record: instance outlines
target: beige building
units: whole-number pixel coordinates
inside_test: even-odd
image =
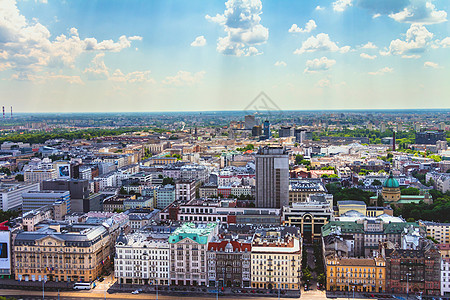
[[[24,173],[24,181],[28,183],[33,182],[41,182],[45,180],[54,179],[58,177],[56,169],[51,168],[53,169],[36,169],[26,170]]]
[[[272,289],[299,290],[301,286],[301,272],[302,242],[300,232],[298,228],[294,227],[278,227],[280,228],[264,229],[258,230],[253,237],[251,259],[251,284],[252,288],[263,289]]]
[[[47,281],[63,281],[90,282],[96,279],[101,273],[104,268],[110,265],[111,254],[110,251],[110,236],[107,229],[102,226],[78,225],[73,225],[64,227],[59,225],[54,226],[50,225],[33,232],[21,232],[16,235],[13,246],[14,260],[13,266],[15,270],[15,279],[21,281],[40,281],[46,278]]]
[[[449,244],[450,242],[450,223],[440,223],[429,221],[419,221],[420,225],[425,227],[426,229],[426,235],[431,237],[435,239],[439,244]]]

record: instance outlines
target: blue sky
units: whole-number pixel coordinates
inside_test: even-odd
[[[446,0],[351,0],[313,1],[237,0],[221,1],[199,0],[182,1],[92,0],[69,1],[53,0],[2,0],[0,7],[0,98],[5,106],[13,105],[16,111],[35,112],[85,111],[243,110],[260,91],[265,91],[281,109],[320,109],[449,108],[450,28],[448,17],[450,3]]]

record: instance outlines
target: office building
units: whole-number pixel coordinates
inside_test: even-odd
[[[159,209],[163,209],[170,205],[171,204],[176,200],[176,195],[175,186],[168,184],[169,185],[162,186],[155,190],[156,198],[156,208]]]
[[[425,131],[421,132],[416,132],[415,137],[415,144],[436,145],[437,140],[438,141],[444,141],[446,140],[444,131]]]
[[[24,182],[29,183],[42,182],[45,180],[53,179],[58,178],[58,174],[56,170],[56,169],[51,168],[53,169],[30,169],[25,171],[24,174]]]
[[[266,139],[266,140],[271,138],[270,123],[267,119],[265,122],[264,120],[263,127],[263,138]]]
[[[40,187],[39,183],[26,183],[22,184],[14,183],[0,183],[0,209],[4,211],[13,210],[18,210],[22,209],[23,198],[21,194],[31,191],[39,191]]]
[[[168,233],[153,234],[144,232],[139,232],[125,236],[122,230],[116,242],[116,256],[114,260],[115,276],[120,284],[165,285],[169,285],[169,271],[170,265],[169,252]]]
[[[281,208],[289,204],[289,161],[287,151],[282,147],[261,147],[255,157],[256,163],[256,206],[263,208]]]
[[[246,115],[244,121],[244,127],[246,130],[250,130],[255,126],[257,125],[256,119],[255,115]]]
[[[175,186],[175,196],[177,201],[185,201],[187,202],[196,198],[195,196],[196,188],[196,181],[194,180],[182,180],[178,182],[177,182]]]
[[[89,181],[81,179],[62,178],[56,179],[46,180],[42,182],[42,190],[65,191],[69,191],[71,200],[71,212],[88,212],[90,207],[93,208],[99,206],[92,203],[91,205],[89,197],[90,196],[89,187]],[[96,199],[90,199],[94,201]]]
[[[279,130],[279,137],[282,138],[286,137],[290,137],[294,136],[294,128],[289,126],[282,126]]]
[[[22,208],[23,214],[32,210],[36,210],[44,206],[48,205],[52,205],[58,201],[64,201],[67,205],[67,212],[71,212],[71,200],[69,191],[31,191],[23,193],[23,203]]]
[[[21,232],[17,234],[13,244],[14,254],[15,279],[19,281],[42,281],[45,277],[48,281],[83,282],[91,282],[101,275],[105,267],[109,266],[110,262],[110,236],[107,229],[103,226],[79,225],[62,226],[58,225],[44,227],[36,231],[30,232]]]
[[[173,232],[169,237],[170,253],[170,285],[178,285],[209,286],[207,267],[207,258],[208,244],[218,233],[218,223],[213,223],[203,224],[185,223]]]

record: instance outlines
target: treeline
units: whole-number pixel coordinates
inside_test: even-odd
[[[54,139],[67,139],[65,140],[84,139],[91,140],[91,139],[100,137],[105,136],[114,136],[137,131],[142,130],[142,128],[133,127],[135,128],[100,129],[85,129],[73,131],[61,130],[57,130],[49,132],[33,132],[13,133],[0,136],[0,144],[6,141],[17,142],[21,142],[34,144],[38,143],[43,143],[47,140]]]
[[[381,143],[381,139],[387,137],[392,137],[394,132],[390,129],[386,129],[386,131],[382,132],[378,130],[372,130],[360,128],[352,129],[344,128],[343,130],[337,131],[324,131],[315,135],[318,140],[321,136],[342,137],[367,137],[370,139],[370,143],[379,144]],[[415,141],[415,131],[401,131],[396,133],[396,137],[397,143],[402,144],[413,144]]]
[[[348,200],[352,200],[361,201],[365,202],[368,207],[370,204],[370,197],[374,196],[376,194],[375,193],[367,191],[362,190],[357,188],[342,188],[339,184],[335,183],[331,183],[326,185],[326,187],[329,193],[333,194],[333,201],[335,206],[337,203],[337,201]]]
[[[402,217],[409,221],[414,221],[421,220],[441,222],[450,222],[450,195],[443,195],[443,196],[434,201],[432,204],[427,204],[421,201],[420,203],[416,204],[412,203],[406,204],[401,207],[394,206],[394,215]]]

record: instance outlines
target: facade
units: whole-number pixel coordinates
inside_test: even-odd
[[[103,226],[73,225],[54,229],[45,228],[32,232],[19,232],[14,240],[13,246],[15,274],[15,279],[19,281],[40,281],[47,277],[47,281],[86,282],[90,282],[99,277],[105,267],[110,264],[110,236],[107,229]]]
[[[330,221],[334,221],[334,214],[333,209],[328,202],[308,201],[309,202],[293,203],[292,205],[284,207],[282,219],[284,225],[295,226],[299,228],[303,238],[304,243],[317,242],[321,240],[321,228]]]
[[[67,179],[58,179],[46,180],[42,182],[42,190],[66,191],[70,191],[71,205],[71,212],[84,212],[89,211],[86,207],[89,201],[87,200],[90,194],[89,187],[89,180],[75,179],[69,178]]]
[[[195,180],[188,180],[184,181],[181,181],[177,182],[175,188],[176,196],[176,200],[185,201],[189,201],[195,199],[195,196],[196,184]]]
[[[429,236],[433,238],[440,244],[449,244],[450,242],[450,223],[440,223],[429,221],[419,221],[419,225],[425,226],[427,236]]]
[[[294,136],[294,128],[289,126],[282,126],[278,131],[280,139],[281,138],[286,137],[290,137]]]
[[[391,172],[389,176],[385,181],[383,184],[382,191],[382,195],[384,202],[390,203],[394,202],[394,203],[398,202],[401,198],[401,194],[399,185],[398,181],[394,178],[392,172]]]
[[[328,291],[371,292],[381,293],[386,292],[386,264],[384,258],[340,258],[333,257],[329,258],[326,258],[326,273],[327,281],[326,285]]]
[[[153,235],[140,232],[125,236],[122,231],[116,242],[116,256],[114,260],[115,274],[119,284],[134,284],[169,285],[169,267],[170,269],[168,234],[159,234]]]
[[[40,187],[39,183],[17,184],[0,183],[0,209],[4,211],[21,209],[22,207],[23,199],[22,194],[29,191],[39,191]]]
[[[267,208],[281,208],[289,204],[289,196],[288,192],[289,188],[289,162],[288,155],[283,147],[265,147],[264,148],[260,148],[255,157],[256,165],[256,207]]]
[[[208,260],[208,276],[209,286],[222,287],[250,287],[251,275],[251,241],[221,240],[209,242],[208,245],[208,252],[207,256]]]
[[[218,196],[218,186],[213,184],[206,184],[199,188],[199,197],[202,198],[213,198]]]
[[[159,188],[155,190],[156,198],[156,208],[159,209],[163,209],[170,205],[171,204],[176,200],[176,195],[175,186],[169,184],[169,185],[164,186]]]
[[[415,143],[418,144],[432,145],[436,145],[436,142],[439,141],[446,140],[445,137],[445,132],[443,131],[425,131],[423,132],[416,132],[415,137]]]
[[[69,191],[42,191],[38,192],[32,191],[28,191],[30,192],[23,193],[23,200],[22,211],[25,213],[30,211],[35,210],[47,205],[51,205],[56,202],[61,201],[67,203],[67,212],[71,212],[71,200]]]
[[[295,227],[279,227],[281,228],[263,229],[257,230],[253,237],[252,243],[251,262],[251,287],[258,289],[272,289],[299,290],[301,286],[301,270],[302,248],[302,242],[299,229]]]
[[[441,261],[441,270],[440,285],[441,291],[440,295],[443,296],[449,296],[450,294],[450,258],[442,258]]]
[[[24,181],[27,183],[39,182],[39,183],[45,180],[54,179],[58,178],[58,174],[56,169],[29,169],[24,172]]]
[[[326,189],[322,182],[319,180],[292,179],[291,179],[289,183],[289,204],[300,202],[306,202],[310,195],[315,194],[321,194],[326,193]]]
[[[132,209],[147,208],[153,208],[153,201],[154,203],[153,197],[132,197],[125,199],[123,203],[124,210]]]
[[[209,286],[207,267],[207,258],[208,244],[218,233],[218,223],[213,223],[203,224],[185,223],[177,229],[169,236],[170,256],[170,285],[201,286]]]

